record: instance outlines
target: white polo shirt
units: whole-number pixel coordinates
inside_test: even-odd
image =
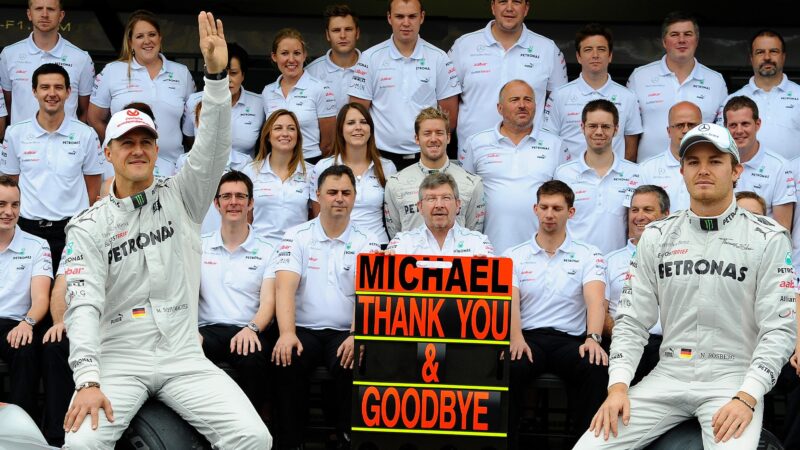
[[[397,48],[391,38],[363,52],[355,68],[351,85],[348,92],[350,96],[371,101],[370,111],[374,122],[377,147],[382,150],[397,154],[419,154],[419,147],[414,140],[414,122],[420,111],[427,107],[436,107],[439,101],[462,93],[455,67],[446,53],[419,37],[411,57],[404,57]]]
[[[438,242],[426,225],[421,226],[411,230],[398,233],[389,243],[387,250],[392,250],[397,254],[457,256],[494,256],[494,249],[488,237],[480,232],[470,230],[455,223],[448,231],[443,247],[439,246]]]
[[[69,248],[68,246],[65,246],[62,251],[58,266],[56,272],[56,277],[64,275],[66,267],[66,255]]]
[[[573,239],[567,232],[567,237],[553,256],[549,257],[539,246],[535,238],[504,251],[503,256],[511,258],[513,262],[513,272],[512,285],[519,289],[522,330],[531,330],[541,328],[552,328],[576,336],[586,336],[586,318],[587,310],[583,293],[583,286],[592,281],[606,282],[606,263],[602,254],[596,247]]]
[[[668,195],[670,200],[670,212],[674,212],[690,208],[690,197],[683,177],[680,171],[680,161],[676,159],[669,148],[667,150],[658,155],[648,159],[639,165],[640,177],[640,185],[655,185],[664,189]],[[630,206],[632,191],[626,200],[626,207]]]
[[[106,65],[100,74],[96,76],[90,102],[98,107],[109,109],[112,115],[131,102],[143,102],[149,105],[154,113],[156,126],[160,131],[157,143],[159,147],[159,157],[174,162],[184,152],[180,130],[184,107],[189,95],[195,92],[195,84],[188,69],[185,65],[168,60],[161,54],[162,67],[155,79],[151,79],[146,68],[142,66],[133,58],[130,64],[130,79],[128,75],[129,67],[127,63],[122,61],[115,61]]]
[[[254,318],[259,307],[261,287],[264,279],[275,277],[271,264],[274,247],[265,240],[259,237],[250,229],[248,237],[235,251],[231,252],[225,247],[219,230],[201,236],[202,246],[198,316],[199,327],[214,324],[232,325],[244,327]]]
[[[354,205],[350,215],[351,222],[359,228],[373,234],[376,238],[379,244],[386,244],[389,240],[383,220],[384,187],[380,183],[375,173],[374,164],[370,163],[368,169],[361,175],[356,177],[356,196]],[[328,157],[319,161],[311,171],[310,186],[310,197],[312,201],[319,202],[316,193],[319,175],[326,169],[334,164],[334,157]],[[384,158],[380,159],[386,181],[390,176],[396,174],[397,170],[393,162]],[[338,160],[336,164],[342,164]]]
[[[497,111],[498,95],[503,85],[510,80],[519,79],[526,81],[534,90],[536,104],[534,128],[538,128],[542,121],[546,94],[567,82],[566,66],[564,56],[552,40],[531,31],[523,25],[522,34],[516,43],[507,50],[492,36],[491,27],[495,21],[490,21],[483,29],[463,35],[456,40],[448,53],[453,62],[462,85],[457,128],[459,147],[463,147],[470,136],[489,128],[502,119]]]
[[[258,168],[256,161],[246,166],[243,172],[250,177],[254,185],[254,195],[253,228],[258,235],[264,238],[275,247],[289,228],[307,221],[309,213],[310,177],[307,166],[305,173],[299,164],[294,173],[285,182],[272,170],[267,157]]]
[[[791,234],[792,238],[792,245],[793,249],[792,258],[795,274],[799,284],[800,282],[800,181],[796,175],[795,176],[795,192],[796,200],[794,210],[792,227],[793,231]],[[789,161],[789,165],[795,175],[800,174],[800,157],[798,157]]]
[[[562,162],[568,161],[579,156],[587,147],[586,139],[581,129],[581,118],[583,109],[587,103],[593,100],[603,99],[612,102],[617,108],[619,115],[619,128],[617,134],[612,141],[612,147],[616,155],[620,158],[625,158],[625,136],[642,134],[643,130],[638,103],[634,94],[627,88],[613,81],[610,76],[605,84],[598,91],[593,88],[579,75],[576,79],[558,88],[552,92],[545,105],[542,125],[543,129],[560,137],[564,141],[565,151],[562,157]]]
[[[346,68],[341,67],[335,64],[331,59],[332,50],[328,50],[326,54],[316,59],[305,67],[305,70],[311,75],[327,84],[334,94],[336,105],[336,115],[345,104],[349,103],[349,96],[348,92],[351,85],[354,71],[356,65]],[[360,59],[361,53],[357,48],[356,51]]]
[[[729,96],[725,103],[732,97],[744,95],[752,99],[757,105],[761,126],[756,137],[760,143],[784,158],[790,160],[800,156],[800,85],[792,81],[784,74],[781,83],[769,91],[765,91],[757,87],[752,76],[747,85]],[[720,112],[717,124],[723,125],[724,118]]]
[[[479,176],[483,182],[486,201],[486,215],[484,223],[484,230],[499,253],[530,238],[538,228],[538,221],[533,211],[533,206],[536,202],[536,191],[543,183],[552,179],[559,163],[562,141],[553,134],[535,130],[516,145],[499,131],[502,123],[498,123],[495,127],[476,134],[468,139],[459,155],[464,169]]]
[[[744,169],[735,187],[735,192],[746,191],[755,192],[765,200],[767,207],[767,216],[772,216],[773,206],[783,205],[796,202],[795,183],[795,176],[788,162],[783,158],[762,145],[754,157],[748,161],[743,163]]]
[[[596,246],[605,253],[623,246],[627,238],[627,209],[625,205],[626,198],[640,183],[639,168],[637,164],[615,157],[611,168],[601,179],[594,170],[585,163],[585,151],[580,157],[557,168],[554,177],[570,186],[575,194],[575,215],[566,223],[571,235],[576,239]]]
[[[13,239],[10,244],[4,251],[0,252],[0,299],[0,318],[16,320],[22,320],[29,310],[32,304],[31,291],[31,279],[36,276],[45,276],[52,279],[52,270],[50,249],[48,244],[45,240],[25,232],[16,226]]]
[[[274,82],[265,86],[262,92],[263,109],[267,118],[276,110],[285,109],[294,112],[297,117],[302,135],[303,155],[305,159],[321,156],[319,119],[336,116],[337,112],[335,97],[328,85],[304,71],[300,78],[295,85],[289,92],[288,96],[284,97],[280,84],[282,75]]]
[[[691,73],[681,85],[678,81],[677,77],[668,69],[665,56],[661,59],[635,69],[628,80],[628,88],[634,92],[639,104],[644,131],[638,146],[638,162],[641,162],[657,154],[669,146],[669,137],[666,130],[668,123],[668,111],[676,102],[689,101],[701,108],[703,123],[714,123],[727,95],[727,87],[721,74],[708,68],[695,60],[695,66]]]
[[[7,128],[0,158],[0,172],[10,175],[20,175],[19,184],[21,195],[20,216],[29,219],[63,220],[89,207],[88,194],[83,176],[103,174],[105,161],[97,134],[92,128],[74,118],[66,117],[59,128],[54,133],[49,133],[41,127],[35,117],[19,122]]]
[[[231,126],[232,150],[252,157],[256,153],[257,140],[265,121],[262,99],[259,95],[242,88],[240,97],[232,107],[231,116]],[[202,99],[202,92],[194,92],[185,103],[182,131],[185,136],[195,137],[195,110],[197,105]]]
[[[611,252],[606,256],[607,266],[607,278],[605,292],[605,296],[609,303],[609,315],[616,320],[617,316],[617,309],[625,279],[625,276],[629,273],[630,261],[636,249],[636,246],[629,239],[626,246]],[[663,333],[659,318],[655,325],[649,330],[650,334],[662,335]]]
[[[42,50],[35,45],[32,34],[27,38],[4,48],[0,54],[0,83],[4,91],[9,91],[12,95],[12,124],[25,120],[33,116],[39,109],[38,102],[32,92],[32,79],[34,71],[40,66],[47,63],[54,63],[63,67],[69,75],[71,91],[65,105],[65,111],[69,117],[77,117],[78,96],[89,96],[92,92],[92,82],[95,75],[93,63],[89,54],[72,44],[59,34],[57,44],[49,51]]]
[[[373,236],[349,224],[343,234],[335,238],[328,237],[321,226],[319,217],[291,228],[286,233],[277,252],[276,262],[274,266],[275,272],[288,271],[299,274],[301,278],[295,297],[295,322],[298,327],[317,329],[349,330],[353,320],[353,310],[355,302],[355,283],[357,254],[375,252],[380,248]]]

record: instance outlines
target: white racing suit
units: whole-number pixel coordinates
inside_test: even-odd
[[[228,159],[231,139],[230,122],[231,99],[227,79],[218,81],[206,80],[199,130],[189,159],[179,173],[172,178],[158,179],[144,191],[127,198],[116,198],[113,193],[71,220],[67,228],[66,276],[68,288],[65,321],[69,334],[71,349],[69,359],[76,385],[89,381],[99,382],[112,407],[115,421],[110,424],[101,410],[98,430],[93,430],[88,416],[76,433],[67,432],[65,448],[111,449],[147,398],[153,395],[173,409],[205,436],[215,448],[268,449],[272,438],[255,410],[239,387],[221,370],[205,358],[198,339],[198,306],[201,246],[199,230]]]
[[[624,426],[619,418],[619,436],[605,441],[588,431],[574,448],[643,448],[669,429],[694,416],[700,421],[705,448],[755,449],[760,435],[764,395],[773,387],[782,368],[794,349],[796,335],[794,290],[789,233],[772,219],[747,212],[733,202],[720,217],[700,218],[689,210],[680,211],[647,226],[632,259],[628,278],[623,289],[609,357],[609,386],[618,383],[630,384],[648,338],[648,330],[660,317],[664,332],[659,363],[653,371],[629,391],[631,406],[629,426]],[[740,438],[715,444],[711,422],[714,414],[739,391],[747,392],[758,401],[753,419]]]

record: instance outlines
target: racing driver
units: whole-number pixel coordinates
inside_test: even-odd
[[[188,161],[175,177],[155,180],[152,172],[158,154],[157,133],[153,120],[136,109],[123,109],[112,116],[107,128],[103,151],[114,167],[115,176],[110,195],[71,220],[67,229],[66,274],[68,290],[65,322],[69,333],[71,349],[69,360],[77,389],[65,420],[65,448],[111,449],[142,405],[151,395],[176,411],[207,438],[215,449],[269,449],[272,438],[250,402],[234,381],[204,357],[198,337],[198,303],[201,245],[199,230],[228,160],[231,143],[231,101],[226,70],[227,52],[222,23],[203,11],[197,16],[201,49],[205,64],[205,89],[198,133]]]
[[[611,343],[608,396],[575,448],[585,449],[612,448],[626,449],[643,448],[670,429],[695,415],[701,426],[704,449],[756,449],[761,432],[764,394],[770,390],[795,347],[794,290],[789,233],[772,219],[747,212],[735,203],[733,188],[743,170],[736,145],[727,130],[714,124],[700,124],[685,135],[680,146],[681,171],[690,196],[690,207],[648,225],[638,243],[622,293]],[[658,320],[659,310],[663,331],[660,360],[655,369],[638,384],[628,390],[648,337],[648,330]]]

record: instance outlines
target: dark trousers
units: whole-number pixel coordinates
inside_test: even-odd
[[[23,408],[38,424],[37,398],[40,372],[40,368],[38,356],[39,352],[39,344],[35,333],[33,342],[16,349],[11,347],[7,340],[7,334],[21,322],[16,320],[0,318],[0,359],[6,362],[10,367],[10,384],[9,403],[15,404]]]
[[[642,356],[633,379],[630,385],[631,387],[640,381],[654,369],[658,363],[660,358],[660,346],[664,336],[651,334],[643,350]]]
[[[242,330],[242,327],[231,325],[209,325],[198,328],[203,338],[203,350],[207,358],[215,363],[225,362],[229,364],[236,370],[238,377],[237,382],[256,410],[260,411],[266,398],[270,384],[268,380],[269,366],[269,360],[272,350],[272,346],[269,341],[266,330],[258,335],[263,350],[245,355],[240,355],[230,350],[231,339]]]
[[[314,330],[297,327],[296,333],[303,347],[302,355],[293,354],[291,365],[277,368],[277,379],[278,383],[277,398],[280,413],[277,418],[277,437],[282,447],[301,446],[308,412],[309,375],[317,367],[321,365],[325,366],[334,380],[336,412],[336,432],[349,432],[350,423],[353,370],[342,368],[336,354],[338,348],[349,335],[348,331],[341,331],[328,329]]]
[[[412,155],[406,154],[399,154],[386,151],[380,151],[381,156],[392,161],[395,165],[398,172],[407,167],[417,162],[420,158],[420,154],[418,153]]]
[[[582,359],[577,349],[586,341],[584,337],[578,337],[550,329],[535,329],[523,331],[524,338],[533,353],[533,363],[529,361],[526,356],[511,363],[510,382],[510,400],[509,431],[511,435],[512,448],[516,444],[520,421],[525,399],[524,391],[531,382],[544,373],[552,373],[560,377],[567,386],[569,404],[572,415],[574,428],[573,433],[578,435],[588,429],[591,419],[606,397],[608,377],[607,366],[590,364],[588,352]]]
[[[43,430],[45,437],[50,445],[59,447],[63,445],[64,439],[64,432],[63,428],[64,418],[68,409],[74,389],[73,375],[68,363],[69,347],[69,342],[66,336],[63,336],[61,341],[51,342],[42,345],[42,374],[45,394]]]
[[[31,220],[20,217],[18,224],[22,230],[29,233],[46,240],[49,245],[52,257],[52,268],[54,277],[57,270],[61,255],[65,245],[65,228],[69,219],[59,221]]]
[[[786,449],[800,449],[800,378],[789,362],[783,367],[779,376],[778,381],[772,392],[784,393],[786,396],[786,411],[784,425],[782,430],[783,440],[783,444]]]

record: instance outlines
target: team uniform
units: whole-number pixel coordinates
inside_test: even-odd
[[[639,165],[615,156],[612,166],[603,177],[599,177],[594,169],[585,164],[585,151],[580,157],[557,168],[554,178],[562,181],[571,187],[575,195],[575,214],[566,224],[573,238],[598,246],[605,254],[626,244],[627,214],[626,200],[640,184]]]
[[[773,220],[750,213],[732,203],[719,217],[700,218],[687,209],[647,225],[631,263],[631,275],[622,292],[611,348],[608,386],[618,383],[630,384],[647,338],[647,330],[660,318],[664,333],[660,360],[653,371],[629,391],[631,418],[629,426],[620,426],[618,436],[605,441],[588,431],[575,448],[642,448],[676,425],[695,415],[700,421],[704,448],[756,449],[761,431],[764,395],[773,387],[782,368],[794,349],[796,334],[794,291],[789,234]],[[744,391],[757,399],[753,420],[738,439],[732,439],[725,444],[714,444],[711,417],[739,391]]]
[[[627,87],[635,93],[639,104],[644,131],[638,147],[638,163],[658,154],[658,153],[669,146],[669,137],[665,130],[668,124],[668,112],[673,105],[681,101],[689,101],[701,108],[703,123],[714,123],[727,96],[727,87],[721,74],[712,70],[696,61],[693,70],[683,83],[679,83],[674,73],[669,70],[665,56],[661,59],[635,69],[629,78]]]
[[[796,175],[795,176],[795,204],[793,218],[792,230],[798,230],[791,234],[792,238],[792,246],[793,248],[792,259],[795,269],[796,276],[800,275],[800,193],[800,181]],[[792,174],[800,174],[800,157],[799,157],[789,161],[789,166],[794,173]],[[797,279],[798,288],[800,289],[800,278]]]
[[[562,141],[556,136],[546,132],[535,130],[516,145],[508,138],[500,134],[501,123],[493,128],[476,134],[467,141],[459,152],[462,166],[465,170],[480,177],[484,186],[486,202],[486,212],[483,230],[489,237],[499,253],[530,238],[538,228],[538,220],[533,211],[533,206],[536,202],[536,193],[540,185],[552,179],[559,162],[559,157]]]
[[[374,235],[380,244],[386,244],[389,240],[383,221],[383,207],[385,190],[375,174],[374,166],[371,162],[368,168],[362,175],[356,177],[356,198],[350,217],[351,222],[360,229],[364,230]],[[327,168],[335,164],[342,164],[338,160],[334,162],[334,157],[329,157],[319,161],[311,171],[310,186],[310,197],[312,201],[319,202],[316,194],[318,177]],[[394,163],[387,159],[381,158],[381,164],[385,178],[388,182],[389,177],[397,173]]]
[[[635,95],[627,88],[613,81],[610,76],[605,84],[601,88],[596,90],[592,87],[579,75],[576,79],[556,89],[548,98],[544,108],[544,116],[542,128],[560,137],[564,142],[564,150],[561,163],[578,157],[586,148],[586,139],[581,128],[581,117],[583,109],[588,102],[599,99],[608,100],[616,106],[619,114],[619,128],[617,135],[613,137],[612,145],[615,155],[621,159],[625,159],[625,136],[642,134],[643,130],[638,102]]]
[[[39,108],[38,102],[32,93],[32,77],[35,70],[40,66],[47,63],[54,63],[63,67],[69,75],[71,92],[66,101],[65,110],[67,116],[73,118],[77,117],[78,97],[89,96],[92,92],[92,82],[95,75],[93,63],[89,54],[74,45],[59,34],[57,44],[49,51],[44,51],[35,45],[32,32],[27,38],[4,48],[0,54],[0,83],[4,91],[10,92],[12,96],[11,113],[12,124],[20,122],[34,116]]]
[[[646,160],[639,165],[640,177],[640,185],[655,185],[664,189],[669,196],[671,212],[690,208],[690,197],[683,176],[680,172],[680,161],[674,156],[669,148],[663,152]],[[630,206],[632,192],[626,198],[626,207]]]
[[[459,148],[463,147],[469,137],[491,127],[502,119],[496,107],[500,90],[504,84],[511,80],[518,79],[525,81],[533,88],[536,104],[534,129],[537,129],[542,120],[546,94],[567,83],[567,74],[564,56],[553,41],[530,30],[523,25],[522,34],[516,43],[507,50],[492,36],[491,28],[495,21],[490,21],[484,28],[461,36],[454,43],[448,54],[452,60],[462,86],[457,129]]]
[[[765,200],[767,207],[767,215],[772,216],[773,206],[783,205],[796,202],[795,184],[794,173],[788,161],[762,145],[753,158],[743,163],[744,169],[734,189],[735,192],[746,191],[755,192]]]
[[[363,52],[355,68],[348,94],[352,97],[371,101],[370,112],[375,125],[374,133],[378,149],[400,155],[414,155],[419,153],[419,147],[414,140],[414,122],[420,111],[427,107],[436,107],[439,101],[460,94],[461,88],[454,66],[447,54],[419,37],[411,57],[404,57],[397,48],[391,38]]]
[[[454,177],[457,185],[461,202],[461,207],[456,217],[457,223],[469,229],[482,232],[484,228],[485,206],[484,189],[480,177],[469,173],[449,160],[442,169],[428,169],[419,162],[406,168],[387,179],[385,189],[384,216],[389,238],[393,238],[398,232],[411,230],[425,224],[424,220],[416,207],[419,200],[419,187],[425,177],[431,173],[442,171]]]
[[[68,294],[65,320],[69,333],[71,350],[69,359],[77,386],[85,382],[98,382],[113,406],[115,420],[112,424],[100,413],[98,430],[91,430],[91,420],[84,420],[78,432],[67,434],[65,448],[112,448],[150,394],[175,410],[218,448],[269,448],[272,439],[257,413],[235,382],[204,356],[198,338],[198,295],[200,284],[201,245],[199,227],[214,194],[230,150],[230,96],[227,78],[219,81],[206,79],[200,129],[186,167],[173,178],[156,180],[143,192],[121,199],[111,193],[70,222],[67,232],[69,249],[66,270]]]
[[[337,114],[345,104],[349,103],[349,96],[348,92],[352,82],[355,66],[344,68],[337,65],[332,61],[331,56],[332,50],[328,50],[326,54],[316,59],[304,68],[308,73],[329,86],[334,95]],[[361,53],[357,48],[356,51],[360,59]]]
[[[393,251],[397,254],[426,255],[467,256],[494,256],[494,249],[488,237],[480,232],[467,229],[454,222],[453,228],[449,229],[443,247],[439,246],[438,242],[426,225],[411,230],[398,233],[389,243],[386,251]]]
[[[232,139],[232,151],[252,157],[255,153],[257,141],[265,120],[262,99],[259,95],[241,88],[239,98],[232,108],[231,117]],[[197,92],[189,96],[185,104],[182,129],[183,134],[190,137],[195,137],[195,110],[202,97],[202,92]]]

